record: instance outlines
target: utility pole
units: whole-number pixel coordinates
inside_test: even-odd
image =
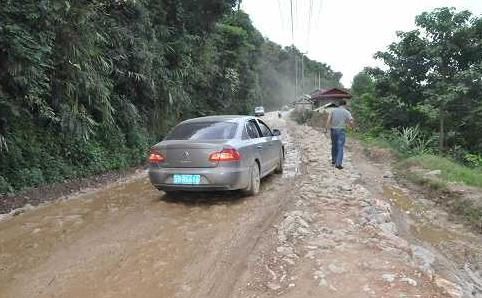
[[[300,83],[301,87],[301,94],[304,94],[304,56],[302,52],[301,54],[301,85]]]
[[[320,91],[321,87],[321,74],[319,70],[318,72],[318,88]]]
[[[240,11],[240,8],[242,0],[238,0],[238,3],[237,10]]]
[[[294,43],[294,27],[293,8],[293,0],[290,0],[290,7],[291,23],[292,47],[294,60],[295,74],[295,81],[294,96],[294,100],[298,99],[297,98],[298,86],[298,67],[296,51],[295,52],[296,49]]]
[[[301,90],[303,94],[304,91],[304,79],[305,81],[304,72],[304,54],[306,54],[309,52],[304,52],[306,53],[301,53],[301,60],[302,58],[301,63]]]
[[[297,99],[298,91],[298,61],[296,53],[294,56],[295,64],[295,95],[294,93],[295,100]],[[294,50],[295,50],[294,46],[293,49]]]

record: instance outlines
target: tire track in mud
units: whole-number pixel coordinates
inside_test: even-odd
[[[239,277],[246,269],[246,265],[249,258],[261,239],[266,236],[266,231],[271,228],[278,218],[294,192],[293,187],[303,170],[299,145],[295,143],[288,130],[284,120],[274,118],[274,113],[270,113],[264,120],[268,121],[272,127],[279,127],[283,129],[283,141],[285,145],[285,160],[284,171],[282,179],[272,177],[268,177],[268,181],[273,178],[277,181],[269,182],[265,181],[263,185],[263,195],[253,198],[253,200],[261,200],[269,205],[264,208],[256,208],[252,210],[255,214],[245,213],[240,222],[241,225],[246,225],[241,229],[233,229],[232,233],[235,234],[228,243],[228,245],[223,247],[209,265],[204,264],[200,266],[201,270],[209,268],[207,276],[204,275],[202,281],[198,285],[198,290],[195,295],[197,297],[218,297],[220,298],[232,296],[233,289]]]
[[[194,297],[228,297],[252,250],[277,216],[289,197],[290,183],[296,180],[299,153],[297,148],[284,130],[283,138],[287,141],[286,171],[283,177],[271,176],[263,181],[261,194],[254,198],[244,198],[234,193],[187,194],[173,198],[165,197],[151,186],[145,177],[65,201],[57,202],[25,213],[0,223],[0,297],[83,297],[87,296],[106,297]],[[285,122],[268,116],[266,120],[283,129]]]

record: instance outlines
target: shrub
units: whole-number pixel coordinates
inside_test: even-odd
[[[41,185],[45,182],[43,174],[41,170],[37,168],[27,168],[23,169],[20,169],[17,176],[18,180],[14,185],[18,188],[23,188],[31,186],[37,186]]]
[[[305,124],[312,118],[314,113],[312,110],[304,109],[295,109],[295,110],[291,112],[290,117],[299,124]]]
[[[399,130],[395,129],[393,131],[393,135],[388,139],[392,144],[396,150],[403,154],[410,155],[428,154],[433,153],[433,145],[434,141],[433,138],[427,138],[420,129],[418,125],[414,127],[406,127]]]
[[[482,167],[482,155],[478,154],[476,154],[466,153],[464,157],[463,156],[464,161],[468,166],[473,167]]]
[[[0,195],[3,194],[5,194],[13,191],[13,188],[3,176],[0,176]]]

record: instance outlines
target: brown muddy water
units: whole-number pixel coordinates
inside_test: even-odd
[[[449,219],[449,215],[431,202],[416,197],[398,187],[391,185],[383,185],[384,196],[389,199],[401,215],[399,220],[404,221],[398,225],[407,227],[404,232],[404,236],[429,248],[436,258],[434,265],[436,270],[450,276],[462,287],[465,297],[482,297],[482,235],[471,233],[468,228],[456,223]]]

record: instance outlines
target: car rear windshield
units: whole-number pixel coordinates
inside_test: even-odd
[[[186,123],[176,126],[166,138],[168,140],[205,140],[226,139],[230,139],[234,138],[236,131],[237,127],[237,123],[231,122],[194,122],[192,123]]]

